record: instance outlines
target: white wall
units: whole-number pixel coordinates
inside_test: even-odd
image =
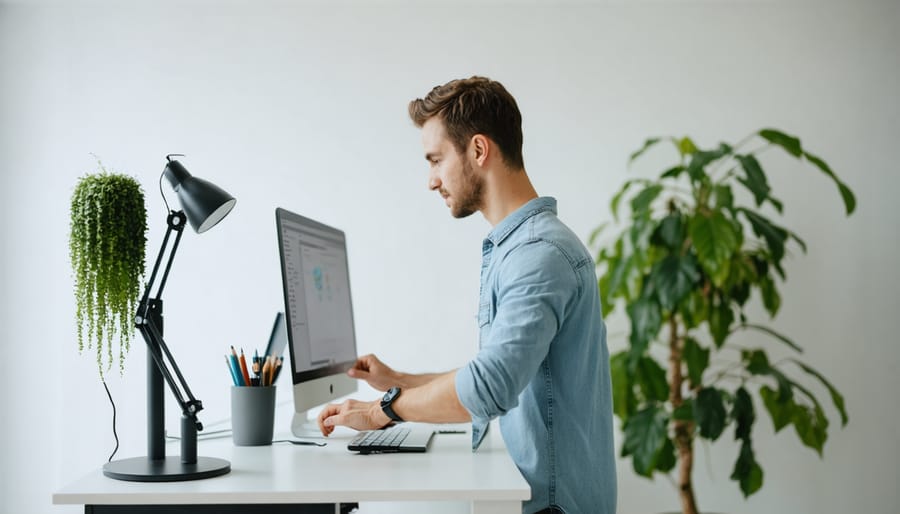
[[[227,346],[261,347],[281,298],[273,210],[280,205],[347,230],[360,352],[376,352],[401,369],[424,372],[461,365],[473,354],[481,237],[490,229],[483,219],[452,220],[437,195],[428,192],[418,132],[406,118],[407,101],[452,78],[479,73],[501,80],[517,98],[524,117],[526,165],[540,193],[558,197],[561,218],[586,239],[593,226],[608,219],[608,200],[626,177],[626,156],[651,134],[691,134],[701,145],[732,140],[769,125],[801,135],[806,146],[824,157],[858,194],[859,212],[846,220],[833,186],[818,173],[774,153],[765,158],[776,193],[787,205],[786,224],[806,239],[810,253],[790,260],[781,316],[773,324],[807,348],[805,358],[844,391],[852,421],[845,430],[833,423],[822,461],[789,431],[774,436],[766,414],[758,420],[756,453],[766,473],[764,489],[745,503],[729,476],[737,447],[727,439],[701,451],[695,476],[702,509],[734,513],[890,513],[900,505],[897,391],[900,354],[895,341],[899,214],[893,206],[900,183],[893,152],[900,129],[900,9],[896,3],[681,2],[554,5],[462,4],[448,1],[425,7],[385,4],[369,7],[229,2],[227,7],[129,2],[127,6],[0,4],[0,205],[2,221],[2,354],[9,359],[3,372],[0,512],[77,512],[77,508],[50,505],[53,490],[102,465],[112,447],[109,407],[92,358],[76,353],[67,245],[69,200],[78,176],[94,170],[93,151],[111,168],[136,176],[145,188],[149,213],[148,259],[157,254],[166,213],[156,185],[167,153],[184,153],[187,169],[226,188],[238,198],[237,208],[222,224],[204,235],[185,234],[166,292],[166,335],[197,396],[204,401],[207,426],[227,417],[228,375],[220,359]],[[138,343],[128,358],[126,375],[109,380],[119,407],[120,458],[144,452],[144,350]],[[620,513],[677,509],[676,495],[667,480],[641,480],[620,460]],[[612,350],[624,347],[622,319],[610,319]],[[169,401],[169,430],[177,431],[177,414]]]

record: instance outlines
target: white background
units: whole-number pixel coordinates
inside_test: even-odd
[[[149,219],[148,259],[155,258],[166,224],[157,182],[167,153],[184,153],[187,170],[228,190],[239,199],[236,208],[220,225],[204,234],[185,233],[165,294],[166,336],[195,393],[207,407],[201,416],[208,426],[227,418],[229,376],[221,356],[230,345],[262,348],[282,299],[273,209],[279,205],[347,231],[359,347],[407,371],[439,371],[464,364],[474,353],[481,238],[491,227],[479,216],[453,221],[438,195],[428,191],[419,134],[406,116],[406,102],[451,79],[480,73],[502,81],[517,99],[524,116],[525,164],[539,192],[559,199],[560,215],[585,241],[594,226],[609,219],[609,199],[628,176],[656,174],[672,161],[672,151],[661,148],[629,172],[626,157],[650,135],[691,135],[702,147],[732,141],[767,125],[800,135],[806,148],[822,156],[856,192],[860,208],[847,220],[834,185],[814,169],[772,151],[763,159],[775,192],[786,204],[784,223],[806,239],[809,255],[792,250],[780,316],[771,324],[806,348],[804,358],[843,390],[851,420],[842,431],[823,390],[818,388],[832,422],[823,460],[799,443],[791,428],[775,436],[766,413],[758,417],[755,443],[766,485],[747,502],[729,477],[737,449],[730,430],[713,446],[700,445],[695,474],[699,502],[704,511],[733,513],[892,513],[900,506],[896,338],[898,273],[897,138],[900,133],[900,8],[896,2],[596,2],[462,3],[446,0],[421,4],[283,2],[63,4],[24,2],[0,5],[0,213],[2,221],[2,407],[0,512],[79,512],[80,508],[51,506],[52,491],[103,464],[112,448],[110,409],[91,354],[77,355],[67,242],[70,197],[79,176],[96,169],[93,152],[110,168],[135,176],[145,188]],[[144,350],[137,340],[122,378],[113,370],[109,383],[119,407],[120,458],[144,454]],[[627,461],[619,460],[619,512],[648,513],[677,509],[677,496],[665,477],[650,481],[634,476]],[[626,331],[621,316],[609,319],[611,351],[624,348]],[[177,431],[177,412],[169,401],[167,428]]]

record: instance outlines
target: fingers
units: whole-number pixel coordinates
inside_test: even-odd
[[[334,424],[332,420],[327,425],[325,421],[340,413],[340,406],[335,404],[329,404],[320,412],[317,418],[317,423],[322,434],[327,437],[329,435],[334,431]]]
[[[328,436],[333,432],[336,426],[346,426],[358,430],[367,430],[381,427],[372,417],[371,412],[379,402],[362,402],[355,400],[348,400],[339,405],[335,404],[328,404],[319,414],[317,420],[319,428],[323,435]],[[380,414],[380,406],[378,411]]]
[[[370,374],[368,371],[357,368],[353,367],[355,368],[351,368],[346,372],[349,376],[354,378],[363,380],[367,380]]]
[[[320,412],[317,418],[317,422],[320,430],[324,436],[328,436],[333,432],[335,427],[341,425],[356,428],[352,421],[354,412],[360,409],[360,405],[364,403],[353,399],[349,399],[340,404],[329,404]]]
[[[356,369],[360,369],[366,371],[372,371],[373,368],[381,364],[380,360],[373,354],[368,354],[361,357],[357,360],[355,367]]]

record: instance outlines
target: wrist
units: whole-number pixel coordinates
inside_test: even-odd
[[[409,374],[402,372],[394,372],[394,382],[395,386],[399,387],[402,389],[407,389],[412,387],[409,382]]]
[[[394,421],[384,413],[382,409],[379,401],[373,401],[370,409],[371,415],[372,420],[374,425],[379,428],[385,427]]]

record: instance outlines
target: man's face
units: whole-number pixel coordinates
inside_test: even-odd
[[[436,117],[430,119],[424,124],[422,129],[425,157],[429,164],[430,168],[428,185],[429,189],[439,192],[455,218],[467,217],[482,208],[483,188],[483,179],[477,175],[467,155],[458,153],[455,147],[447,135],[442,120]]]

